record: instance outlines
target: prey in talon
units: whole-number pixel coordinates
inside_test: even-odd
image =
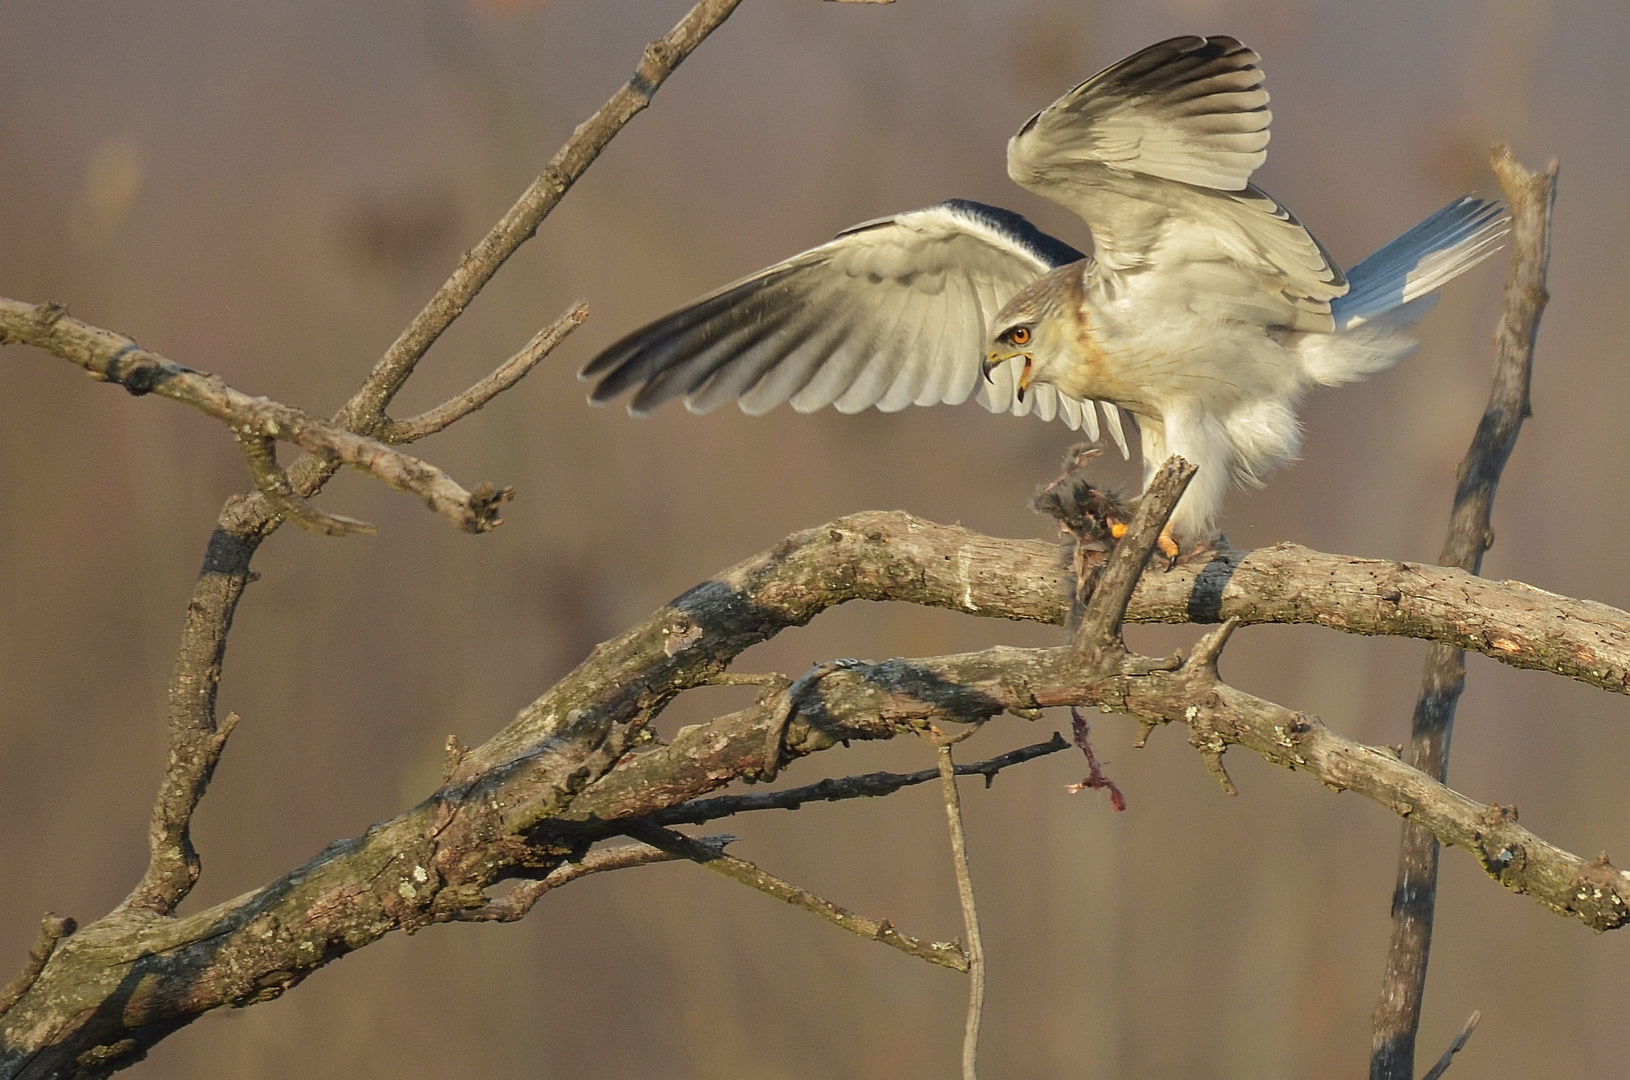
[[[1502,204],[1467,195],[1431,215],[1345,272],[1292,213],[1249,180],[1266,159],[1271,114],[1258,54],[1229,36],[1189,36],[1156,43],[1094,75],[1027,120],[1007,145],[1008,174],[1015,182],[1076,212],[1092,233],[1090,256],[1005,209],[958,199],[854,225],[834,239],[719,289],[613,343],[582,370],[597,404],[632,390],[629,411],[639,415],[677,398],[698,413],[731,401],[753,416],[789,402],[795,410],[886,411],[976,398],[992,412],[1056,419],[1098,441],[1100,412],[1109,436],[1128,454],[1123,414],[1136,416],[1145,488],[1170,454],[1199,466],[1157,544],[1168,564],[1212,551],[1224,494],[1233,485],[1256,485],[1299,454],[1298,406],[1313,388],[1354,382],[1387,369],[1415,349],[1414,327],[1442,286],[1496,252],[1510,222]]]

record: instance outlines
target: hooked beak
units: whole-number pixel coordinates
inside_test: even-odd
[[[1024,362],[1018,381],[1017,388],[1018,400],[1022,402],[1025,394],[1032,381],[1035,365],[1030,354],[1017,352],[1003,355],[995,351],[988,353],[981,366],[981,372],[986,382],[992,382],[991,373],[995,368],[1010,360],[1022,358]]]

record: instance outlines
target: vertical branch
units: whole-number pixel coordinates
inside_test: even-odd
[[[965,837],[950,741],[936,741],[937,763],[948,823],[960,903],[964,922],[970,987],[962,1053],[962,1080],[977,1080],[977,1050],[985,987],[985,963],[976,905],[968,862]]]
[[[191,890],[201,870],[190,839],[190,819],[221,753],[229,727],[216,721],[216,688],[236,607],[253,575],[248,566],[259,546],[282,522],[281,511],[261,496],[234,496],[222,510],[189,605],[168,696],[170,758],[156,798],[149,831],[150,862],[141,880],[119,907],[169,914]],[[741,0],[700,0],[667,35],[648,44],[634,75],[588,120],[582,123],[505,215],[461,261],[454,272],[376,364],[367,379],[336,415],[335,422],[351,431],[371,434],[391,426],[385,411],[431,345],[450,326],[509,257],[527,240],[614,136],[651,101],[656,89],[705,38],[732,13]],[[289,490],[297,497],[310,498],[335,474],[340,464],[330,457],[307,456],[288,469]]]
[[[1496,360],[1489,402],[1458,472],[1458,485],[1441,564],[1476,573],[1493,538],[1489,517],[1499,480],[1530,407],[1529,393],[1536,331],[1548,296],[1545,285],[1557,165],[1554,159],[1543,173],[1530,173],[1503,144],[1494,148],[1490,163],[1500,180],[1512,212],[1512,258],[1505,287],[1503,312],[1495,334]],[[1393,925],[1381,996],[1373,1016],[1371,1080],[1414,1080],[1414,1054],[1433,930],[1439,851],[1435,835],[1407,820],[1403,827],[1397,881],[1392,904]],[[1445,781],[1454,713],[1466,676],[1463,650],[1434,643],[1426,661],[1422,687],[1413,716],[1409,763],[1441,782]]]

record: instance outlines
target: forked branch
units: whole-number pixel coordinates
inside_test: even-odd
[[[299,497],[272,458],[268,444],[273,440],[289,442],[315,456],[353,467],[395,488],[418,496],[434,511],[465,532],[486,532],[501,523],[497,510],[511,492],[484,484],[468,492],[436,467],[381,442],[295,408],[238,391],[218,377],[180,365],[142,348],[124,335],[80,322],[58,305],[34,305],[0,297],[0,343],[32,344],[82,367],[95,378],[118,384],[134,395],[156,394],[195,408],[226,423],[243,443],[256,479],[273,489],[262,489],[271,504],[302,522],[331,531],[292,500]]]

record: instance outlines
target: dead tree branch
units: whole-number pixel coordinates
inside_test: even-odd
[[[809,912],[858,936],[885,944],[930,963],[964,972],[969,971],[970,957],[954,944],[930,943],[898,932],[888,920],[877,920],[859,915],[780,878],[750,862],[727,855],[721,850],[668,829],[642,824],[627,827],[628,834],[678,857],[687,858],[718,874]]]
[[[1547,297],[1546,276],[1557,163],[1536,174],[1524,168],[1503,144],[1494,149],[1491,160],[1512,211],[1512,256],[1505,290],[1503,314],[1497,329],[1495,369],[1488,404],[1458,471],[1458,484],[1441,564],[1476,575],[1493,537],[1491,514],[1499,479],[1530,409],[1530,388],[1535,339]],[[1413,1080],[1415,1047],[1430,953],[1439,859],[1437,836],[1407,820],[1402,829],[1398,875],[1392,902],[1392,929],[1382,990],[1373,1018],[1371,1080]],[[1421,689],[1413,715],[1409,759],[1412,766],[1441,781],[1446,780],[1454,715],[1465,681],[1465,652],[1451,644],[1434,643],[1426,660]]]
[[[542,877],[604,837],[762,771],[780,694],[773,686],[751,707],[680,732],[669,744],[651,747],[645,731],[650,718],[685,688],[710,684],[740,652],[839,603],[863,597],[933,604],[1002,617],[1063,619],[1071,592],[1056,547],[997,540],[895,514],[865,514],[802,533],[698,586],[595,652],[490,740],[461,758],[446,786],[418,806],[354,839],[336,843],[287,876],[220,906],[181,918],[107,917],[69,937],[0,1024],[0,1042],[18,1057],[0,1057],[0,1075],[44,1075],[92,1049],[138,1040],[119,1060],[211,1008],[274,998],[321,966],[394,930],[411,930],[493,904],[485,889],[506,877]],[[792,760],[851,740],[895,737],[928,722],[957,723],[1054,706],[1095,705],[1150,721],[1200,724],[1224,741],[1374,800],[1471,852],[1499,882],[1601,930],[1623,925],[1630,910],[1630,877],[1602,861],[1586,862],[1520,828],[1512,811],[1472,801],[1382,750],[1345,739],[1309,717],[1222,684],[1205,647],[1183,665],[1132,658],[1107,675],[1085,669],[1074,645],[1040,650],[997,648],[971,654],[843,667],[815,682],[786,723],[783,751]],[[1430,631],[1445,636],[1456,617],[1499,627],[1498,609],[1473,611],[1465,598]],[[1198,573],[1149,571],[1131,603],[1136,614],[1143,592]],[[111,1011],[102,1007],[127,984],[144,991]],[[1314,596],[1324,562],[1301,581]]]
[[[377,362],[364,387],[335,418],[341,425],[367,430],[386,423],[385,409],[431,346],[458,317],[509,257],[534,235],[538,227],[612,139],[636,115],[645,109],[668,76],[731,14],[742,0],[700,0],[668,34],[649,43],[633,75],[593,116],[579,126],[533,182],[480,242],[468,251],[450,277]]]
[[[496,394],[532,369],[526,359],[543,338],[540,359],[571,327],[558,320],[479,385],[440,408],[396,426],[384,413],[429,347],[536,228],[619,130],[648,104],[658,85],[727,17],[740,0],[701,0],[666,36],[651,43],[633,77],[593,117],[578,128],[485,239],[469,252],[422,312],[375,365],[367,380],[332,419],[343,430],[409,442],[459,418],[452,414],[490,391]],[[191,815],[217,761],[224,732],[216,723],[216,694],[228,636],[242,593],[253,577],[249,566],[259,546],[284,520],[278,502],[259,491],[229,500],[217,520],[188,609],[168,694],[170,761],[156,798],[150,828],[150,861],[145,875],[120,908],[167,914],[188,894],[198,878],[199,862],[189,836]],[[310,500],[339,467],[332,456],[312,455],[297,461],[286,472],[289,495]],[[574,324],[576,308],[563,321]]]
[[[590,850],[580,860],[564,862],[540,878],[521,882],[503,896],[478,907],[455,909],[446,913],[442,921],[512,923],[524,917],[546,893],[578,879],[598,873],[684,859],[684,855],[640,842]],[[739,838],[729,835],[695,837],[691,843],[718,852]]]
[[[977,1055],[986,981],[984,952],[970,870],[954,761],[952,755],[952,740],[936,739],[936,760],[946,814],[966,943],[966,969],[970,977],[969,998],[962,1051],[962,1080],[977,1080]]]
[[[35,945],[30,950],[28,958],[22,971],[0,991],[0,1016],[8,1011],[32,986],[51,957],[61,939],[73,933],[76,928],[75,920],[48,913],[43,917]]]
[[[1220,554],[1206,565],[1143,573],[1158,535],[1194,471],[1176,458],[1163,467],[1105,566],[1070,645],[868,663],[832,660],[793,682],[773,676],[754,705],[658,742],[650,723],[681,692],[722,681],[740,652],[849,599],[905,601],[987,616],[1063,623],[1074,596],[1057,547],[995,539],[897,514],[859,514],[798,535],[694,588],[592,654],[479,748],[451,756],[443,785],[417,805],[325,850],[273,882],[196,914],[174,915],[200,874],[189,822],[237,718],[216,722],[216,692],[229,631],[258,547],[286,518],[333,532],[363,527],[313,508],[308,501],[347,463],[419,496],[463,529],[491,528],[505,494],[485,486],[468,493],[432,467],[395,449],[464,418],[527,374],[584,316],[579,305],[464,393],[413,419],[393,421],[387,409],[429,349],[671,73],[735,8],[740,0],[700,0],[669,34],[649,44],[632,78],[580,128],[394,342],[332,421],[245,394],[47,306],[0,301],[0,336],[39,345],[135,392],[173,397],[226,421],[240,440],[258,487],[224,506],[189,607],[169,693],[170,757],[150,821],[150,862],[140,883],[115,911],[69,936],[70,920],[48,920],[26,970],[0,997],[0,1078],[106,1074],[139,1060],[150,1046],[210,1010],[274,999],[324,965],[387,934],[450,921],[514,921],[547,892],[584,875],[684,857],[923,959],[965,972],[980,967],[957,947],[912,940],[723,853],[729,837],[688,839],[664,825],[820,798],[864,797],[932,778],[876,774],[765,796],[701,799],[734,780],[772,777],[783,764],[856,739],[886,739],[938,724],[976,724],[1006,713],[1032,719],[1047,706],[1098,706],[1153,726],[1180,722],[1220,779],[1222,751],[1237,745],[1338,789],[1353,789],[1470,853],[1503,885],[1601,931],[1630,922],[1630,877],[1601,858],[1589,863],[1517,826],[1515,809],[1477,803],[1386,751],[1347,740],[1310,717],[1223,684],[1216,660],[1234,627],[1253,622],[1314,622],[1350,632],[1416,636],[1630,693],[1630,614],[1457,571],[1331,556],[1292,547]],[[1133,656],[1120,633],[1124,619],[1224,623],[1183,659]],[[955,842],[961,844],[954,771],[947,752],[939,761]],[[964,770],[985,774],[1066,745],[1056,740]],[[958,870],[972,952],[979,951],[963,850]],[[311,455],[282,468],[274,442],[298,444]],[[622,834],[645,842],[605,849],[593,845]],[[971,1076],[976,991],[966,1061]]]
[[[883,797],[902,789],[938,779],[938,768],[910,773],[879,772],[823,780],[813,784],[774,792],[723,796],[689,802],[649,815],[645,820],[661,825],[698,824],[737,814],[770,809],[796,810],[811,802]],[[1056,732],[1051,740],[1017,749],[982,762],[956,766],[957,775],[983,775],[987,789],[1003,769],[1071,748],[1071,743]]]
[[[1464,1047],[1482,1019],[1480,1011],[1474,1011],[1432,1068],[1420,1080],[1438,1080],[1447,1070],[1456,1056]]]
[[[393,444],[412,442],[438,432],[484,406],[520,381],[546,356],[588,318],[588,303],[580,300],[553,323],[541,330],[519,351],[484,378],[447,402],[407,420],[389,422],[381,433],[382,441]]]
[[[511,494],[485,483],[468,492],[436,467],[381,442],[289,406],[242,393],[215,376],[176,364],[137,345],[128,337],[81,322],[56,305],[36,305],[0,298],[0,343],[32,344],[82,367],[95,378],[120,385],[136,396],[151,393],[191,406],[226,423],[242,443],[256,479],[270,503],[302,523],[333,532],[320,522],[328,516],[302,507],[286,476],[277,467],[270,441],[287,441],[318,457],[354,467],[399,490],[419,496],[428,507],[465,532],[486,532],[501,523],[496,510]],[[368,531],[353,522],[341,531]]]

